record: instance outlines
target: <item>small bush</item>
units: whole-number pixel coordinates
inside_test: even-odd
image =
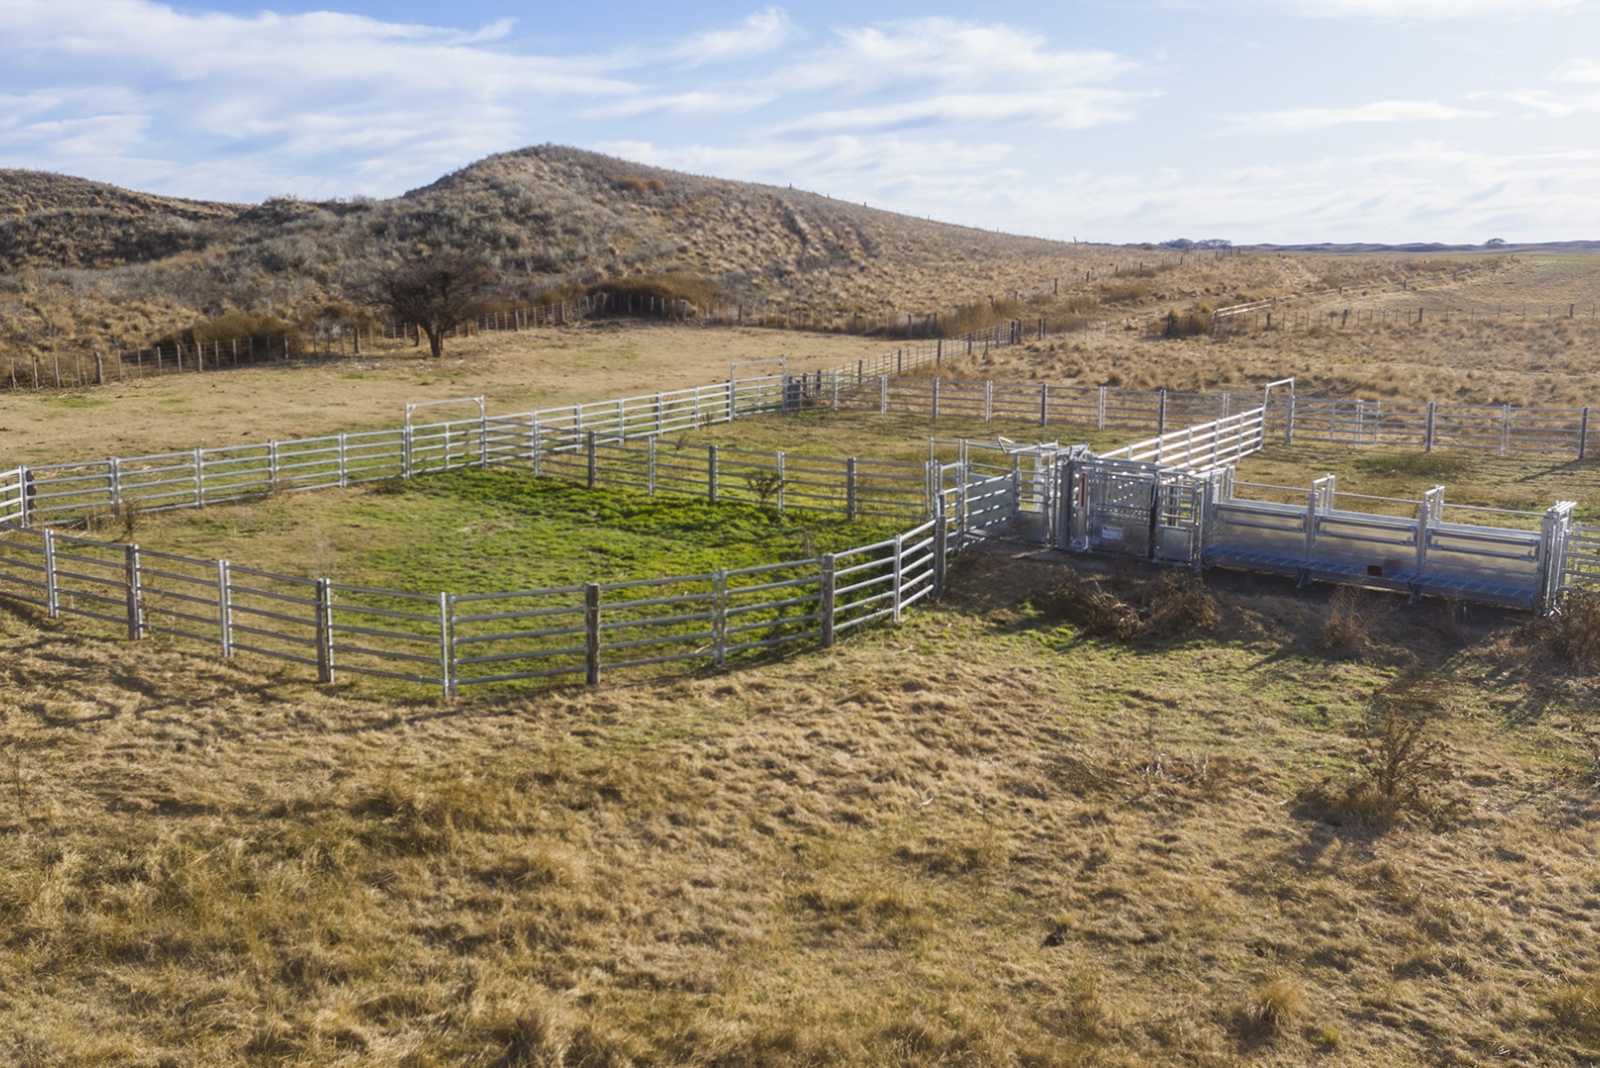
[[[1540,638],[1579,674],[1600,673],[1600,591],[1572,591],[1565,596],[1556,612],[1549,618],[1535,625],[1536,636]]]
[[[1289,1033],[1304,1015],[1307,1006],[1304,991],[1297,981],[1286,978],[1277,978],[1265,984],[1252,993],[1240,1015],[1241,1030],[1248,1038],[1270,1038]]]
[[[1306,799],[1321,818],[1336,825],[1351,824],[1382,832],[1414,816],[1440,826],[1458,814],[1459,802],[1442,795],[1442,788],[1455,778],[1454,766],[1437,732],[1437,724],[1447,711],[1440,697],[1423,688],[1428,683],[1425,677],[1407,680],[1395,689],[1377,695],[1372,702],[1360,772],[1340,783],[1323,783],[1310,791]]]
[[[1102,579],[1071,572],[1053,589],[1034,597],[1032,605],[1049,619],[1071,623],[1090,636],[1126,641],[1142,637],[1167,638],[1212,630],[1219,622],[1220,612],[1214,597],[1202,581],[1192,574],[1164,573],[1154,581],[1135,585],[1126,601]]]
[[[1566,984],[1559,988],[1545,1003],[1555,1025],[1562,1030],[1585,1039],[1600,1041],[1600,978],[1593,978],[1586,981]]]
[[[1371,625],[1365,609],[1365,601],[1360,590],[1350,587],[1340,587],[1330,599],[1328,616],[1322,628],[1322,643],[1329,652],[1346,657],[1359,657],[1367,651],[1371,642]]]

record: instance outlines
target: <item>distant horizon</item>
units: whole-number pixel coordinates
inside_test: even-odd
[[[11,62],[0,74],[0,165],[70,174],[150,193],[249,204],[285,194],[311,199],[398,195],[483,157],[552,142],[691,173],[795,188],[916,217],[1049,239],[1132,245],[1207,234],[1242,245],[1551,243],[1600,225],[1600,0],[1154,0],[1045,9],[999,0],[978,17],[956,5],[818,3],[794,8],[718,0],[593,4],[551,0],[534,17],[500,0],[461,0],[445,15],[418,0],[255,3],[212,0],[181,8],[148,0],[0,0],[0,26]]]

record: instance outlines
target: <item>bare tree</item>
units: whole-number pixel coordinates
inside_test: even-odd
[[[445,336],[454,328],[473,319],[499,284],[495,268],[485,257],[466,252],[443,250],[402,256],[376,267],[355,288],[362,302],[386,310],[400,323],[412,324],[428,336],[432,357],[442,357]]]

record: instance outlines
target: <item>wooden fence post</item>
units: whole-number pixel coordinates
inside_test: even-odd
[[[1580,416],[1578,451],[1577,457],[1580,461],[1586,458],[1586,449],[1590,412],[1590,408],[1586,406],[1581,409]]]
[[[125,558],[127,638],[131,641],[137,641],[143,636],[144,630],[142,599],[142,577],[138,544],[128,544],[124,546]]]
[[[1039,411],[1039,425],[1042,427],[1048,425],[1048,403],[1049,405],[1048,383],[1040,383]]]
[[[586,664],[586,684],[590,686],[598,686],[601,675],[600,652],[600,586],[595,583],[587,583],[585,587],[585,642]]]
[[[1435,446],[1436,426],[1436,402],[1431,400],[1427,403],[1424,439],[1424,452],[1431,452]]]
[[[846,461],[846,516],[848,520],[853,520],[857,517],[858,509],[858,494],[857,461],[856,457],[848,457]]]
[[[1101,385],[1097,390],[1096,430],[1104,431],[1106,427],[1106,414],[1107,386]]]
[[[1161,387],[1158,392],[1157,429],[1158,437],[1165,434],[1167,419],[1167,411],[1168,393],[1166,387]]]
[[[718,479],[719,475],[718,448],[717,444],[710,444],[707,448],[708,502],[715,504],[718,500]]]
[[[889,405],[889,376],[885,374],[879,376],[879,414],[887,414]]]
[[[820,587],[819,608],[820,642],[822,648],[827,649],[833,647],[835,640],[836,582],[835,575],[835,562],[833,554],[829,553],[820,556]]]

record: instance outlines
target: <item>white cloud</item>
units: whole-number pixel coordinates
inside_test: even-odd
[[[831,39],[803,59],[777,70],[772,82],[797,90],[844,90],[861,92],[899,83],[940,83],[952,86],[976,86],[1000,82],[1055,88],[1104,82],[1135,69],[1132,62],[1110,51],[1052,50],[1044,36],[1001,24],[984,24],[941,17],[928,17],[834,30]]]
[[[1284,6],[1274,5],[1274,9],[1286,13],[1311,17],[1340,18],[1351,17],[1388,19],[1446,19],[1567,13],[1574,12],[1584,6],[1587,0],[1292,0]]]
[[[584,109],[580,114],[584,118],[607,119],[633,118],[651,114],[668,113],[688,116],[739,113],[756,109],[772,101],[775,97],[769,93],[755,93],[715,91],[691,91],[681,93],[643,96]]]
[[[828,132],[881,129],[932,123],[1026,121],[1057,129],[1079,129],[1132,119],[1134,103],[1151,95],[1102,89],[1069,89],[1053,92],[1011,92],[942,94],[890,104],[824,111],[780,126],[779,132]]]
[[[1557,70],[1553,76],[1554,80],[1572,83],[1587,84],[1600,84],[1600,61],[1592,58],[1578,58],[1569,61]]]
[[[1461,108],[1432,101],[1381,101],[1361,105],[1339,108],[1297,108],[1237,116],[1234,121],[1241,125],[1285,131],[1315,130],[1345,125],[1493,118],[1493,112]]]
[[[778,7],[769,7],[752,14],[733,27],[705,31],[691,35],[672,50],[673,56],[690,66],[754,57],[775,51],[789,41],[794,33],[794,26],[787,12]]]

